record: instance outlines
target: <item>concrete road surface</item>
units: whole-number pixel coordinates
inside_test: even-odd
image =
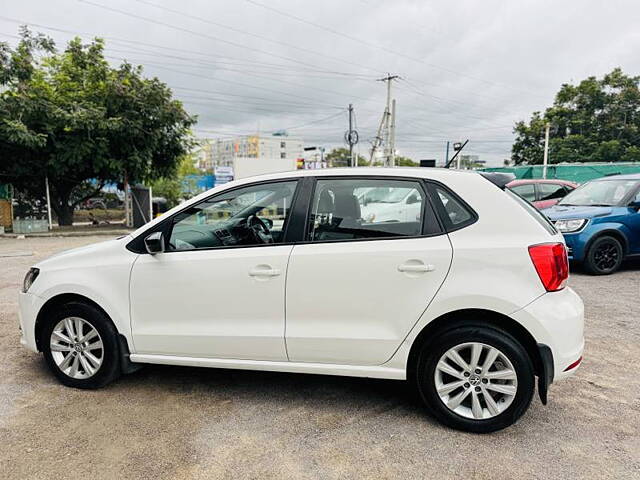
[[[568,479],[640,479],[640,263],[628,263],[622,272],[606,277],[591,277],[576,272],[569,281],[585,300],[587,345],[584,364],[574,378],[551,386],[549,406],[543,407],[537,397],[523,420],[503,432],[481,436],[452,431],[437,424],[413,398],[402,382],[305,375],[155,366],[148,366],[99,391],[84,391],[63,387],[49,373],[41,356],[19,347],[16,295],[26,271],[32,263],[59,250],[104,240],[105,237],[0,239],[0,479],[105,478],[152,479],[268,479],[423,478],[509,479],[513,478]]]

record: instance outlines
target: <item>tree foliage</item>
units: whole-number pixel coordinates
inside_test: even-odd
[[[627,76],[618,67],[601,79],[590,77],[575,85],[565,83],[556,95],[554,103],[544,113],[534,112],[529,122],[521,121],[515,125],[516,140],[512,148],[512,159],[517,164],[541,164],[543,158],[545,124],[550,123],[549,163],[602,161],[606,162],[629,161],[640,161],[640,76]]]
[[[175,175],[164,177],[157,179],[152,182],[152,193],[154,197],[164,197],[167,201],[167,206],[171,208],[179,204],[182,200],[190,198],[195,187],[195,182],[187,180],[187,175],[200,175],[203,173],[194,166],[194,159],[192,155],[185,155],[180,158],[179,166]]]
[[[341,147],[342,148],[335,148],[325,156],[325,160],[333,167],[346,167],[351,166],[351,159],[349,149]],[[358,155],[358,166],[368,165],[368,161],[362,156]]]
[[[35,35],[23,27],[20,42],[13,50],[5,43],[0,43],[0,178],[22,191],[37,197],[43,195],[46,176],[49,180],[53,208],[61,225],[72,223],[74,206],[95,194],[107,182],[122,183],[126,178],[131,184],[174,175],[180,160],[190,147],[189,129],[195,121],[172,96],[171,90],[157,78],[147,79],[142,76],[142,69],[125,62],[116,68],[110,66],[103,56],[104,42],[98,38],[85,45],[77,38],[69,42],[64,52],[56,51],[53,41],[42,35]]]

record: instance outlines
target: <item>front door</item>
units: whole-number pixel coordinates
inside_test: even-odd
[[[428,306],[446,277],[452,259],[452,249],[447,235],[442,233],[421,183],[411,180],[350,178],[318,179],[315,188],[307,243],[295,246],[290,258],[287,279],[286,307],[287,321],[286,337],[288,354],[291,361],[360,365],[379,365],[389,359]],[[368,201],[362,191],[373,191],[386,193]],[[408,196],[413,197],[411,202],[397,202]],[[411,209],[410,215],[402,209]]]
[[[167,251],[154,255],[140,255],[133,267],[130,286],[132,334],[136,353],[200,357],[282,361],[287,359],[284,343],[285,311],[284,301],[286,270],[292,246],[284,244],[287,224],[297,181],[285,181],[250,185],[221,193],[176,215],[165,230]]]

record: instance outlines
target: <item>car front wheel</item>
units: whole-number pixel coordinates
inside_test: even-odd
[[[534,372],[530,358],[519,342],[507,333],[490,327],[469,325],[445,332],[424,346],[418,360],[417,383],[420,395],[437,419],[443,423],[457,429],[479,433],[486,433],[502,429],[516,422],[528,408],[534,392]]]
[[[49,317],[41,333],[41,344],[46,361],[53,374],[65,385],[78,388],[92,389],[101,387],[114,380],[119,376],[120,366],[116,329],[103,312],[93,306],[78,301],[64,305]]]
[[[586,254],[584,265],[587,272],[596,275],[604,275],[613,273],[619,269],[623,260],[623,247],[619,240],[611,236],[606,235],[598,238],[591,244]]]

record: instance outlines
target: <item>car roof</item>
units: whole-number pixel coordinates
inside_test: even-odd
[[[345,168],[334,168],[312,169],[297,170],[274,173],[242,178],[239,182],[269,180],[273,179],[312,176],[384,176],[415,177],[445,181],[453,176],[478,175],[477,171],[427,167],[347,167]]]

